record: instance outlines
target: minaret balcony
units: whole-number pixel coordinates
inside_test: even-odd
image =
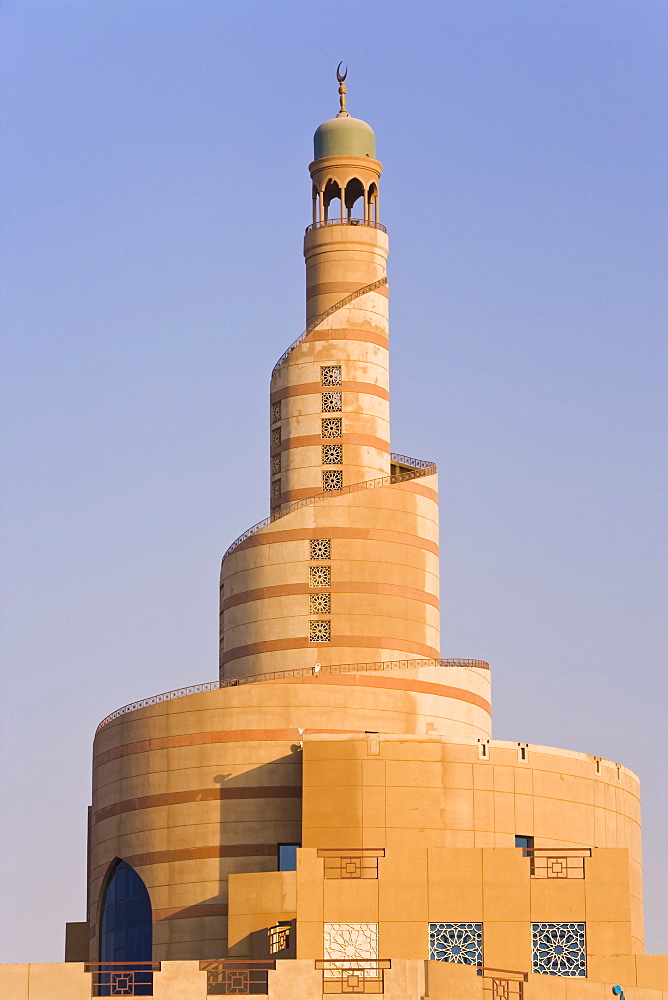
[[[307,234],[311,231],[329,226],[340,225],[363,226],[380,230],[386,234],[387,228],[379,222],[361,219],[346,218],[344,219],[336,218],[327,220],[315,222],[308,226],[305,231]]]

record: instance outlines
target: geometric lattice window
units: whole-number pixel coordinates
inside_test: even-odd
[[[330,960],[345,963],[345,959],[362,960],[373,960],[378,958],[378,923],[324,923],[324,958]]]
[[[342,471],[335,471],[324,471],[322,475],[323,491],[338,490],[342,489],[343,485],[343,475]]]
[[[272,456],[271,463],[271,468],[272,474],[279,474],[281,471],[281,454],[279,454]]]
[[[277,479],[272,482],[271,487],[271,498],[272,502],[280,501],[281,497],[281,484],[280,479]]]
[[[282,412],[281,402],[280,400],[271,404],[271,420],[272,424],[279,422],[281,420]]]
[[[322,418],[321,437],[327,439],[334,439],[342,437],[342,418],[338,417]]]
[[[309,622],[309,640],[312,642],[329,642],[331,638],[331,624],[329,620],[317,620]]]
[[[322,588],[330,586],[330,566],[315,566],[313,567],[309,567],[309,588]]]
[[[457,963],[471,965],[483,965],[483,936],[481,923],[429,923],[429,960]]]
[[[310,559],[314,560],[318,559],[325,560],[329,560],[331,557],[331,539],[312,539],[310,542]]]
[[[328,465],[338,465],[342,464],[342,444],[331,444],[322,446],[322,463]]]
[[[281,428],[274,428],[271,432],[271,446],[272,450],[279,448],[281,443]]]
[[[321,384],[324,386],[340,386],[342,383],[341,366],[323,366],[321,369]]]
[[[586,932],[584,923],[532,923],[532,972],[547,975],[570,977],[586,977]]]
[[[331,610],[331,596],[329,593],[309,594],[309,615],[318,615],[329,614]]]
[[[322,412],[340,412],[342,409],[342,392],[326,392],[322,394]]]

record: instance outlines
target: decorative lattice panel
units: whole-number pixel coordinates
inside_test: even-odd
[[[309,640],[312,642],[329,642],[331,639],[331,624],[329,620],[316,620],[309,622]]]
[[[271,499],[273,503],[280,501],[281,497],[281,483],[279,479],[272,481],[271,488]]]
[[[338,417],[329,417],[327,418],[322,418],[321,427],[321,438],[332,439],[342,438],[342,418]]]
[[[584,923],[568,923],[532,923],[532,971],[539,974],[574,977],[586,977],[586,929]]]
[[[330,566],[317,566],[315,567],[309,567],[309,587],[314,588],[320,588],[329,587],[331,584]]]
[[[339,961],[344,965],[346,959],[361,960],[372,960],[378,958],[378,923],[324,923],[324,953],[325,959]],[[374,966],[371,961],[370,967]]]
[[[279,474],[281,471],[281,454],[279,454],[272,456],[271,463],[271,468],[272,474]]]
[[[483,936],[481,923],[429,923],[429,954],[430,960],[473,965],[482,965],[483,955]]]
[[[309,595],[309,614],[314,615],[318,615],[329,614],[331,610],[331,595],[327,593]]]
[[[271,420],[272,424],[276,423],[280,421],[282,417],[282,404],[280,400],[271,404]]]
[[[341,386],[342,382],[341,366],[321,366],[321,384],[324,386]]]
[[[341,465],[343,462],[343,448],[342,444],[331,444],[322,446],[322,462],[326,465]]]
[[[281,443],[281,427],[276,427],[271,432],[271,448],[276,449],[280,447]]]
[[[331,539],[312,539],[310,542],[310,558],[313,560],[329,560],[331,557]]]
[[[327,470],[322,473],[322,477],[323,491],[341,490],[343,486],[343,471]]]
[[[322,395],[322,412],[340,412],[342,409],[342,392],[324,392]]]

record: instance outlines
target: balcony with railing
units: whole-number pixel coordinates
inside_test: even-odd
[[[130,997],[153,996],[153,973],[161,970],[161,962],[144,962],[128,960],[116,961],[109,961],[103,962],[85,963],[84,971],[92,974],[91,997],[112,997],[121,996]]]
[[[323,971],[322,991],[323,995],[354,994],[378,995],[384,993],[384,972],[391,968],[391,960],[375,959],[323,959],[315,961],[315,968]]]
[[[543,879],[585,879],[585,859],[591,856],[592,852],[591,848],[523,848],[523,854],[530,859],[531,877]]]
[[[200,971],[205,971],[207,976],[207,996],[268,995],[268,972],[276,968],[276,960],[256,960],[241,958],[200,961],[199,965]]]
[[[301,667],[277,671],[268,671],[243,677],[203,682],[165,692],[130,703],[116,710],[102,720],[97,727],[96,733],[121,716],[140,709],[187,696],[253,683],[336,674],[357,673],[410,669],[418,669],[428,667],[475,669],[489,670],[489,662],[467,658],[433,659],[423,658],[412,658],[403,660],[366,662],[334,665],[322,665],[317,668],[309,667]]]
[[[524,1000],[524,985],[528,980],[528,973],[480,966],[477,974],[483,978],[483,994],[486,1000]]]
[[[305,232],[308,233],[314,230],[331,226],[340,225],[360,226],[374,228],[386,233],[387,229],[384,225],[379,222],[357,218],[342,218],[336,218],[313,222],[312,224],[307,227]]]

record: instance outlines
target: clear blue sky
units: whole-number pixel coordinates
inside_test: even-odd
[[[374,125],[384,171],[382,207],[391,242],[393,450],[438,461],[441,473],[443,656],[483,657],[493,664],[496,738],[556,745],[609,757],[636,770],[643,781],[648,949],[668,951],[665,629],[665,294],[666,3],[649,0],[474,0],[322,3],[210,0],[5,0],[1,7],[3,46],[3,493],[4,677],[1,961],[57,961],[63,957],[64,921],[84,918],[86,807],[89,801],[91,740],[99,718],[130,700],[217,676],[217,582],[220,557],[232,539],[268,512],[268,380],[273,363],[304,326],[302,234],[310,219],[309,164],[314,127],[337,111],[335,66],[348,62],[349,110]]]

